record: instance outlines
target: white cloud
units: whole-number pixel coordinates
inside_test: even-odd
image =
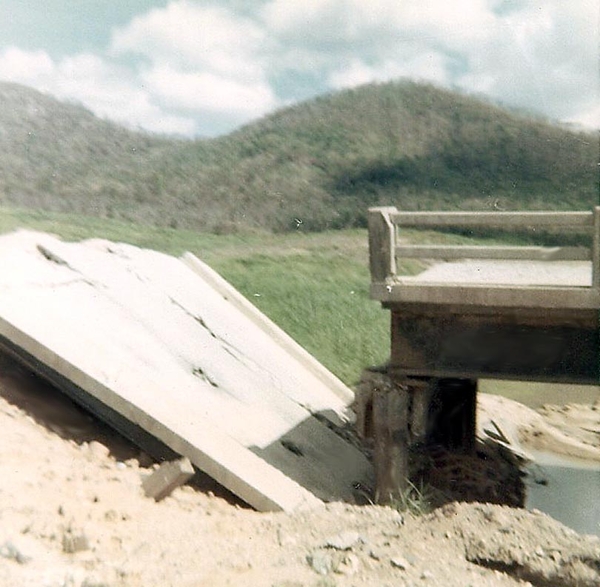
[[[587,128],[600,129],[600,104],[596,103],[595,105],[591,105],[589,109],[585,109],[577,113],[570,117],[566,118],[566,122],[582,126]]]
[[[154,104],[151,95],[136,82],[129,72],[106,62],[94,55],[82,54],[55,61],[44,52],[26,52],[16,48],[9,48],[0,54],[0,79],[23,84],[53,95],[60,99],[84,105],[98,116],[113,120],[131,128],[142,128],[155,132],[191,135],[197,132],[196,123],[193,118],[178,115],[164,111]]]
[[[530,2],[520,10],[502,18],[498,32],[473,48],[468,54],[468,71],[457,78],[457,83],[467,89],[482,92],[507,103],[541,111],[553,118],[568,119],[589,108],[589,102],[599,100],[597,64],[597,7],[592,8],[592,2],[563,3],[559,0],[547,0],[542,6]]]
[[[316,67],[333,88],[346,87],[372,81],[408,76],[485,94],[509,105],[543,111],[550,117],[561,119],[577,117],[590,120],[585,114],[599,98],[597,62],[598,24],[598,8],[596,0],[580,0],[574,3],[559,0],[533,1],[473,0],[402,2],[390,0],[272,0],[263,9],[262,16],[267,27],[278,40],[281,52],[273,61],[275,69],[302,72]],[[293,58],[305,55],[304,61]]]
[[[442,2],[438,0],[426,0],[410,3],[393,0],[313,0],[273,0],[264,7],[262,14],[267,27],[280,37],[289,40],[315,42],[325,45],[367,43],[375,47],[391,41],[422,41],[425,37],[438,41],[442,37],[454,37],[458,39],[480,38],[485,28],[493,23],[493,14],[484,0],[456,0],[452,2]]]
[[[55,61],[46,52],[28,52],[12,47],[0,55],[0,78],[25,84],[64,99],[83,104],[98,115],[132,127],[140,127],[151,131],[189,135],[222,132],[273,109],[279,102],[266,78],[264,50],[266,31],[261,26],[219,7],[203,6],[184,0],[177,0],[160,9],[154,9],[133,19],[126,27],[115,31],[107,55],[77,54]],[[128,68],[119,64],[119,57],[126,54],[138,56]]]
[[[450,83],[447,67],[447,59],[445,55],[433,51],[414,55],[410,59],[386,60],[379,62],[374,66],[370,66],[359,60],[352,61],[347,67],[332,72],[328,78],[330,86],[337,89],[357,86],[374,81],[381,82],[388,81],[399,78],[411,78],[417,80],[434,82],[440,85]]]
[[[185,0],[175,0],[163,8],[153,10],[136,18],[125,27],[114,32],[110,51],[116,55],[141,54],[148,63],[139,70],[140,79],[144,86],[165,109],[181,109],[206,122],[218,116],[223,119],[214,126],[221,131],[223,126],[231,127],[261,115],[276,107],[278,101],[267,77],[267,32],[259,23],[217,6],[207,6]]]
[[[51,79],[55,69],[54,63],[47,53],[43,51],[27,52],[15,47],[7,47],[0,55],[0,78],[5,80],[17,83],[30,84],[34,80],[41,82],[47,82]]]
[[[189,73],[178,71],[167,66],[160,66],[152,69],[143,75],[145,86],[163,101],[177,108],[200,111],[206,111],[228,115],[245,120],[261,115],[275,106],[276,100],[270,87],[264,83],[246,84],[210,73],[202,72],[193,72]]]
[[[164,132],[213,134],[223,132],[288,102],[334,89],[402,77],[410,77],[481,93],[510,105],[541,110],[553,118],[598,124],[599,81],[597,68],[598,20],[597,0],[546,0],[542,3],[531,0],[424,0],[408,2],[393,0],[268,0],[251,4],[229,3],[229,9],[217,0],[173,0],[165,6],[142,13],[125,26],[113,32],[111,42],[104,55],[78,54],[55,60],[43,51],[29,52],[13,47],[0,52],[0,78],[20,82],[71,100],[79,101],[98,114],[131,125]],[[231,7],[243,4],[244,12]]]
[[[165,64],[195,71],[206,71],[236,79],[261,79],[263,75],[263,66],[261,54],[266,38],[264,29],[252,21],[238,16],[226,9],[215,6],[204,6],[185,0],[172,1],[166,8],[156,9],[134,19],[130,24],[114,33],[112,43],[112,50],[117,53],[131,52],[146,56],[153,63]]]

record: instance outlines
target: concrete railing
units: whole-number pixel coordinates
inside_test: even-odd
[[[600,206],[588,212],[400,212],[394,207],[379,207],[369,209],[369,244],[371,277],[373,283],[381,283],[396,278],[396,258],[459,259],[488,259],[554,261],[592,261],[592,288],[600,290]],[[591,247],[507,246],[433,245],[404,245],[398,243],[398,227],[435,229],[472,227],[480,229],[490,228],[508,230],[538,229],[562,232],[575,231],[592,235]]]

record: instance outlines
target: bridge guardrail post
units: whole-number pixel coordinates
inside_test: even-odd
[[[396,261],[395,257],[396,237],[396,228],[391,220],[390,215],[397,212],[396,207],[369,208],[368,215],[369,253],[371,280],[375,283],[381,283],[396,275]]]
[[[592,287],[600,290],[600,206],[596,206],[593,211],[594,217],[593,237],[592,248]]]

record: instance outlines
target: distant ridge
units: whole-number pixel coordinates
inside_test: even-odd
[[[570,129],[526,115],[505,110],[479,99],[419,83],[405,81],[370,85],[324,96],[279,111],[225,136],[208,140],[178,140],[131,131],[99,119],[80,106],[63,103],[24,86],[0,82],[0,204],[126,219],[135,222],[229,232],[245,227],[282,231],[300,228],[314,230],[364,225],[367,206],[390,203],[404,209],[523,209],[588,209],[598,202],[597,180],[598,142],[595,134]]]

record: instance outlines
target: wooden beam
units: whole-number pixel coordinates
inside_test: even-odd
[[[392,389],[374,390],[373,397],[374,463],[376,475],[376,490],[375,495],[377,503],[389,503],[399,496],[408,484],[409,474],[409,439],[408,435],[409,395],[407,391],[396,384]]]
[[[459,226],[482,227],[509,227],[564,228],[585,228],[591,231],[594,223],[592,212],[581,211],[577,212],[532,212],[528,211],[520,212],[396,212],[390,214],[390,219],[395,225],[409,227],[442,227]]]
[[[184,457],[175,461],[164,462],[152,473],[143,479],[142,486],[146,497],[152,498],[156,501],[160,501],[172,493],[173,490],[187,482],[195,473],[193,466],[190,460]]]
[[[400,245],[395,248],[397,257],[412,258],[453,259],[484,259],[517,260],[562,261],[568,260],[579,261],[589,261],[592,257],[591,251],[584,247],[553,247],[531,246],[457,246],[435,245]]]
[[[475,447],[476,423],[477,379],[447,378],[431,378],[437,408],[429,424],[431,428],[431,439],[434,443],[439,444],[449,449],[466,453],[472,453]]]
[[[402,303],[485,306],[494,306],[500,308],[544,308],[567,309],[600,309],[600,290],[587,287],[553,287],[543,286],[535,287],[529,286],[473,285],[442,283],[420,283],[404,278],[393,283],[372,283],[370,290],[371,298],[386,304],[395,304]]]

